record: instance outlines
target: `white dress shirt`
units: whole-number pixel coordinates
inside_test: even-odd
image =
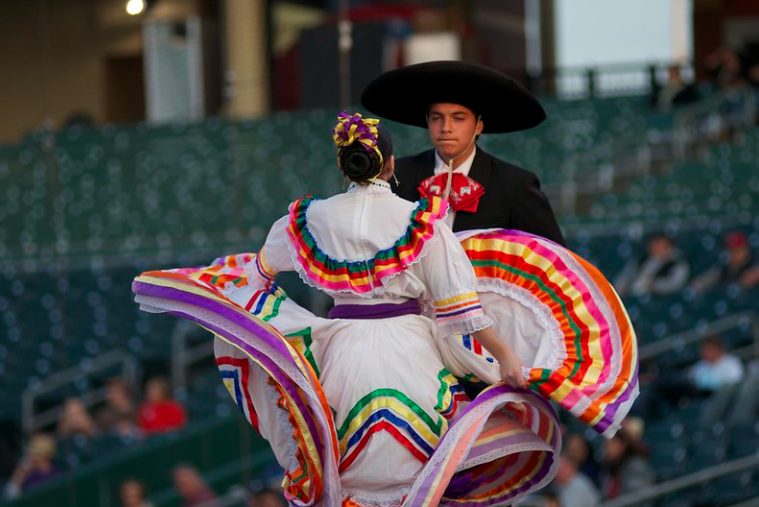
[[[460,173],[468,176],[476,154],[476,145],[470,156],[454,169],[453,173]],[[447,161],[444,161],[439,155],[437,151],[435,151],[435,165],[434,174],[436,175],[448,172],[449,167]],[[455,218],[456,212],[454,212],[452,208],[449,208],[448,214],[444,222],[452,229]]]
[[[715,391],[726,385],[740,383],[744,377],[744,370],[742,362],[737,357],[730,354],[726,354],[716,361],[711,363],[704,360],[698,361],[691,369],[689,373],[690,378],[694,385],[700,389],[710,391]]]

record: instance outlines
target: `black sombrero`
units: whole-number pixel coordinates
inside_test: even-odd
[[[483,65],[458,61],[436,61],[413,65],[386,72],[370,82],[362,93],[361,104],[371,113],[396,122],[426,128],[426,111],[431,104],[444,102],[463,105],[482,116],[484,127],[483,133],[503,133],[529,129],[541,123],[546,117],[544,110],[535,97],[525,88],[508,75]]]

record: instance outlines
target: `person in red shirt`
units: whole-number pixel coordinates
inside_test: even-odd
[[[156,434],[183,428],[187,423],[187,413],[183,406],[177,401],[171,398],[169,382],[163,378],[157,377],[149,380],[146,385],[145,392],[145,399],[138,409],[137,418],[138,425],[145,434]]]

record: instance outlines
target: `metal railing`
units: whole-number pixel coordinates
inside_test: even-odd
[[[519,80],[524,80],[531,91],[544,96],[554,96],[561,99],[581,99],[597,97],[614,97],[647,94],[651,94],[669,80],[669,68],[677,66],[684,82],[692,82],[694,78],[694,71],[692,63],[688,62],[658,61],[660,62],[634,62],[615,64],[603,64],[590,67],[582,66],[543,69],[539,74],[524,75],[520,72],[505,70]]]
[[[208,339],[191,347],[187,347],[188,337],[190,334],[198,329],[197,325],[190,321],[181,319],[174,327],[171,338],[172,348],[172,355],[171,366],[172,382],[175,389],[183,389],[187,387],[187,383],[188,371],[191,366],[213,355],[214,353],[214,340]]]
[[[731,461],[673,479],[650,487],[645,490],[628,494],[603,503],[601,507],[622,507],[635,506],[641,503],[655,499],[723,476],[759,467],[759,455],[752,455]],[[747,505],[757,505],[755,502]]]
[[[109,369],[115,366],[121,366],[123,378],[134,389],[138,377],[139,367],[137,360],[128,352],[121,350],[115,350],[96,357],[90,360],[83,360],[80,365],[65,370],[50,376],[36,384],[26,387],[22,393],[22,427],[25,433],[29,434],[41,428],[57,422],[61,417],[63,410],[62,404],[35,414],[35,402],[39,397],[65,386],[83,377],[91,376]],[[101,388],[88,391],[78,397],[88,408],[105,399],[105,388]]]
[[[650,344],[640,347],[639,354],[640,360],[650,359],[669,351],[681,349],[688,344],[699,341],[711,335],[724,332],[731,329],[745,326],[747,322],[751,327],[755,353],[759,354],[759,316],[755,311],[747,310],[711,322],[677,334]]]
[[[754,497],[754,498],[735,504],[729,507],[756,507],[759,503],[759,497]]]

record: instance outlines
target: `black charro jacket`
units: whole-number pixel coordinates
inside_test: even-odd
[[[477,213],[457,211],[453,227],[453,231],[494,228],[516,229],[541,236],[565,246],[566,244],[547,197],[541,190],[537,176],[531,172],[493,157],[478,147],[468,176],[482,185],[485,191],[479,202]],[[434,150],[429,150],[413,156],[396,159],[397,186],[391,178],[391,185],[395,193],[406,200],[417,201],[420,197],[418,186],[423,180],[433,175],[435,164]]]

